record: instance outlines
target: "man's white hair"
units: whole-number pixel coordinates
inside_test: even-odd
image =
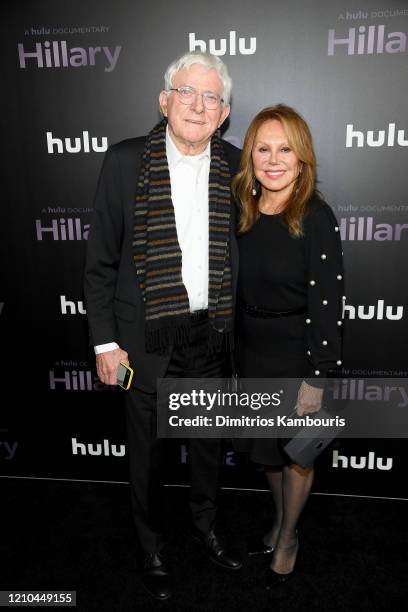
[[[198,51],[194,51],[185,54],[172,62],[168,67],[164,75],[165,89],[167,92],[173,85],[173,78],[180,70],[189,68],[194,64],[199,64],[204,66],[209,69],[215,69],[223,85],[223,93],[222,98],[224,102],[224,105],[228,105],[230,101],[232,86],[232,81],[227,68],[223,61],[217,56],[211,54]]]

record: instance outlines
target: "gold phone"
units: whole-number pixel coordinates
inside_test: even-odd
[[[132,381],[134,372],[132,368],[124,363],[120,362],[117,371],[117,384],[124,389],[127,390],[129,389]]]

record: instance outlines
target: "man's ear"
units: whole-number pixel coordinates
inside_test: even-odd
[[[229,115],[231,110],[230,105],[225,105],[227,106],[224,106],[222,111],[218,125],[218,129],[222,125]]]
[[[159,96],[159,100],[160,110],[163,115],[163,116],[167,117],[167,92],[163,90],[160,94]]]

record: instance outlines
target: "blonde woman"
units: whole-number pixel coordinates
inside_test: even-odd
[[[316,163],[310,130],[302,117],[293,109],[283,104],[263,109],[251,122],[245,138],[239,171],[233,182],[233,190],[241,211],[238,233],[240,267],[238,284],[237,343],[236,359],[238,372],[242,377],[271,377],[303,379],[298,392],[297,411],[299,415],[319,411],[323,390],[321,380],[332,370],[341,364],[341,313],[343,288],[342,252],[338,225],[331,208],[322,199],[316,189]],[[313,467],[305,469],[290,462],[277,439],[252,439],[235,441],[236,449],[248,451],[253,461],[262,464],[274,499],[276,511],[271,527],[258,549],[249,554],[269,554],[271,561],[266,588],[286,581],[293,574],[299,545],[296,526],[312,485]]]

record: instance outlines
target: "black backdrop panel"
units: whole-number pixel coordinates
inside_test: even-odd
[[[5,475],[35,476],[122,481],[127,479],[122,393],[103,388],[96,380],[93,351],[88,345],[82,290],[83,265],[97,177],[107,145],[125,138],[146,133],[159,118],[157,99],[168,62],[186,50],[201,47],[224,57],[234,81],[232,113],[224,136],[239,146],[251,118],[264,106],[283,101],[301,111],[312,128],[319,165],[319,187],[338,217],[344,248],[346,278],[344,375],[349,376],[407,376],[407,288],[404,265],[407,253],[408,215],[406,167],[408,136],[406,113],[408,9],[398,2],[314,3],[229,0],[207,3],[208,11],[197,10],[186,0],[150,3],[94,1],[65,3],[42,0],[38,2],[9,3],[2,21],[8,25],[2,39],[2,117],[7,177],[1,214],[0,243],[3,264],[0,291],[0,329],[5,346],[4,383],[13,393],[11,400],[3,400],[0,421],[0,472]],[[343,441],[326,451],[317,465],[316,490],[322,492],[407,497],[403,440]],[[223,483],[227,486],[265,488],[261,472],[226,447]],[[184,483],[189,479],[185,448],[176,443],[169,445],[168,483]]]

